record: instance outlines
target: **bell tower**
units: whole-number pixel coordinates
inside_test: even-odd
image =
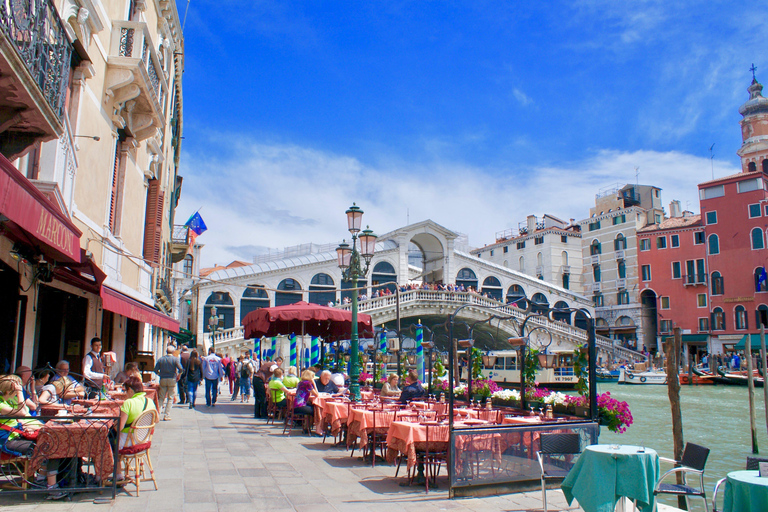
[[[763,86],[756,80],[755,73],[756,69],[753,63],[751,70],[754,78],[747,90],[749,94],[749,100],[738,109],[743,118],[740,122],[743,142],[737,153],[741,158],[742,166],[742,172],[752,172],[760,170],[768,174],[768,99],[762,96]]]

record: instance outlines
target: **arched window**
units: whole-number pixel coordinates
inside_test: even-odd
[[[540,293],[535,293],[531,299],[531,308],[532,312],[545,314],[549,308],[549,304],[548,300],[544,294]]]
[[[570,324],[571,322],[571,311],[556,311],[559,310],[565,310],[569,308],[569,305],[564,301],[557,301],[554,306],[555,310],[552,315],[553,319]]]
[[[590,246],[590,254],[593,255],[597,255],[601,254],[601,244],[598,240],[594,239]]]
[[[331,302],[336,303],[336,296],[335,283],[333,279],[330,275],[323,273],[318,273],[312,277],[309,288],[309,300],[308,302],[321,305],[326,305]]]
[[[519,259],[519,270],[520,272],[524,272],[525,270],[525,261],[523,256],[520,256]]]
[[[469,268],[463,268],[457,273],[456,285],[461,286],[463,285],[465,289],[471,287],[476,290],[478,286],[478,282],[477,277],[473,270]]]
[[[717,234],[713,234],[709,236],[708,242],[709,254],[714,255],[719,254],[719,239]]]
[[[624,235],[620,233],[619,233],[615,239],[614,242],[614,247],[615,251],[624,250],[626,249],[626,239]]]
[[[764,240],[764,234],[761,228],[754,228],[751,232],[751,237],[752,249],[764,249],[765,245]]]
[[[768,308],[765,304],[761,304],[756,310],[756,326],[759,328],[761,325],[768,328]]]
[[[383,287],[375,288],[380,291],[387,289],[394,293],[396,289],[397,275],[393,266],[389,263],[385,261],[381,261],[374,266],[371,278],[372,285],[376,285],[386,283],[392,283]]]
[[[539,267],[543,266],[543,254],[540,252],[538,252],[537,255],[537,266],[539,266]]]
[[[483,282],[481,293],[487,293],[489,297],[502,302],[503,289],[500,282],[497,278],[493,276],[488,276]]]
[[[569,260],[567,251],[562,251],[561,255],[562,265],[567,266],[569,265]]]
[[[757,167],[755,162],[749,162],[748,167],[748,172],[753,172],[757,170]]]
[[[292,304],[301,301],[302,299],[301,285],[294,279],[288,278],[281,281],[278,286],[275,295],[275,305],[278,306]]]
[[[240,302],[240,319],[241,325],[246,315],[251,312],[261,308],[270,306],[270,300],[267,292],[262,285],[248,285],[244,291],[243,295]]]
[[[507,292],[506,302],[510,303],[514,302],[518,307],[523,308],[527,308],[527,301],[519,299],[526,299],[526,294],[524,290],[521,286],[517,284],[512,284],[509,288]]]
[[[768,174],[768,159],[763,159],[762,162],[762,172]]]
[[[712,312],[712,322],[711,320],[713,330],[725,330],[725,315],[723,309],[719,307],[715,307]]]
[[[595,283],[597,283],[601,281],[601,273],[600,266],[598,265],[594,265],[593,268],[593,278]]]
[[[235,312],[234,303],[228,292],[217,291],[211,294],[206,301],[204,308],[204,316],[203,323],[207,332],[209,328],[209,319],[212,315],[212,308],[215,306],[217,310],[217,314],[220,318],[219,324],[217,329],[228,329],[234,327],[235,319]]]
[[[503,262],[503,266],[506,268],[508,268],[508,260],[504,260]]]
[[[754,272],[755,292],[763,292],[768,291],[768,275],[766,275],[766,272],[763,267],[757,267]]]
[[[744,330],[748,329],[748,324],[746,312],[745,308],[741,305],[737,305],[734,310],[735,318],[735,329],[740,330]]]
[[[723,295],[724,291],[724,280],[719,271],[714,271],[711,275],[711,295]]]

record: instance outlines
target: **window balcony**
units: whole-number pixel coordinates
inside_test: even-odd
[[[621,249],[614,251],[614,254],[616,261],[623,260],[625,259],[625,250]]]
[[[616,279],[616,287],[619,289],[626,289],[626,278],[620,278]]]
[[[73,49],[66,36],[63,24],[51,0],[44,0],[35,2],[0,2],[0,76],[4,77],[0,82],[0,152],[8,158],[13,159],[24,153],[32,144],[60,137],[64,132],[63,120],[71,59]]]
[[[684,275],[682,279],[684,286],[707,286],[707,274],[691,274],[689,275]]]
[[[592,284],[592,291],[595,292],[600,292],[601,290],[601,282],[597,282]]]
[[[591,264],[594,265],[598,265],[600,262],[600,255],[598,254],[593,254],[595,255],[591,255]]]
[[[544,267],[542,266],[536,266],[535,271],[537,276],[543,276],[544,271]]]
[[[162,66],[160,58],[152,41],[146,24],[142,22],[124,21],[113,21],[110,49],[107,66],[106,86],[113,120],[117,125],[127,130],[136,140],[141,141],[151,137],[156,138],[162,143],[162,132],[165,125],[165,113],[168,94],[168,82]]]
[[[172,263],[176,263],[183,260],[186,256],[189,248],[189,229],[184,225],[174,225],[172,233],[171,244]]]
[[[563,265],[562,264],[561,269],[562,274],[569,274],[571,273],[571,269],[570,265]]]

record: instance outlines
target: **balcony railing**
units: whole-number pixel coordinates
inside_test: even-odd
[[[141,58],[151,89],[159,106],[163,106],[164,90],[160,78],[163,74],[156,51],[152,45],[148,29],[145,23],[125,21],[114,22],[114,36],[119,36],[118,56],[129,58]]]
[[[592,291],[595,292],[600,292],[601,290],[601,282],[596,282],[592,284]]]
[[[625,258],[625,250],[621,249],[614,251],[615,259],[618,260],[624,260]]]
[[[683,282],[684,286],[695,286],[699,285],[706,286],[707,284],[707,274],[691,274],[689,275],[683,275]]]
[[[172,238],[172,243],[179,244],[188,245],[189,242],[188,237],[188,233],[189,231],[187,225],[174,225],[173,229]]]
[[[617,278],[616,281],[616,287],[619,289],[625,289],[626,287],[626,278]]]
[[[598,254],[593,254],[595,255],[591,255],[591,264],[594,265],[598,265],[600,262],[600,255]]]
[[[72,47],[67,38],[60,18],[51,0],[45,0],[33,2],[16,0],[0,2],[0,27],[9,41],[13,44],[52,110],[61,119],[64,114],[65,101],[69,78],[69,71],[72,52]]]

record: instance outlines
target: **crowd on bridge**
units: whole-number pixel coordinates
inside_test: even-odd
[[[441,291],[465,293],[471,293],[485,298],[498,300],[487,292],[480,293],[472,286],[464,286],[464,284],[445,284],[440,281],[435,282],[411,283],[399,286],[399,292],[404,293],[410,291]],[[374,291],[369,297],[367,293],[362,293],[358,296],[360,301],[364,301],[381,297],[390,296],[396,294],[393,290],[395,285],[391,283],[380,285],[374,285]],[[347,295],[342,299],[341,304],[350,304],[351,300]],[[336,305],[334,301],[329,301],[328,306],[332,307]]]

